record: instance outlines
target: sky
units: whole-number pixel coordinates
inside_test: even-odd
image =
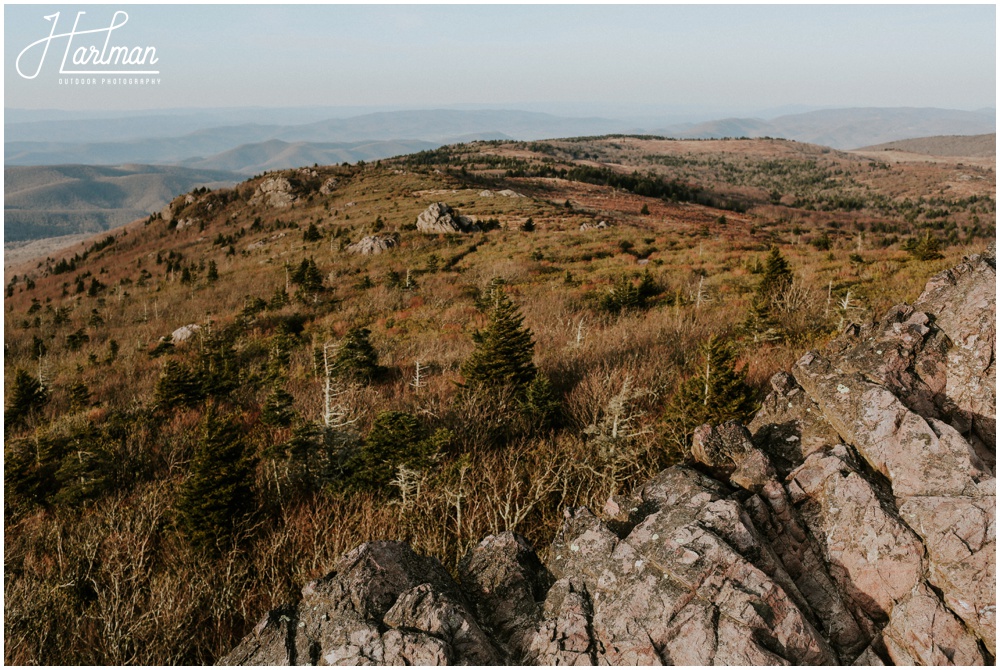
[[[112,110],[232,107],[442,107],[463,105],[587,112],[602,109],[700,108],[745,113],[793,105],[806,107],[905,106],[971,110],[996,105],[996,9],[994,5],[629,5],[75,5],[6,5],[4,11],[4,107],[25,109]],[[114,31],[75,36],[66,70],[80,45],[155,48],[157,75],[134,75],[159,81],[143,85],[101,84],[116,75],[63,75],[59,69],[69,38],[53,38],[43,60],[44,41],[24,53],[20,70],[34,79],[19,76],[15,63],[22,50],[53,32],[52,23],[43,18],[59,12],[54,33],[69,33],[80,11],[78,30],[108,28],[116,11],[126,11],[129,20]],[[78,84],[73,80],[90,77],[99,83]]]

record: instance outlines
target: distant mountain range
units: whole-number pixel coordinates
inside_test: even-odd
[[[638,126],[631,122],[599,117],[579,118],[513,110],[426,110],[381,112],[288,125],[255,123],[204,126],[219,119],[218,114],[178,115],[154,114],[113,119],[15,121],[6,123],[5,165],[40,165],[79,164],[114,165],[133,163],[203,166],[250,174],[263,169],[279,169],[302,165],[300,156],[315,156],[305,163],[372,160],[449,143],[479,139],[511,139],[526,140],[617,133],[653,134],[679,138],[776,137],[847,149],[916,137],[995,133],[995,110],[964,111],[927,108],[852,108],[811,111],[772,118],[731,118],[695,124],[651,125]],[[273,143],[274,139],[295,145],[294,150]]]
[[[4,242],[36,239],[85,232],[97,232],[122,225],[161,209],[178,194],[203,186],[214,188],[231,185],[244,177],[227,172],[166,166],[130,165],[115,167],[77,165],[64,166],[4,167]]]
[[[770,120],[733,118],[703,123],[665,128],[660,132],[679,138],[699,139],[729,137],[775,137],[828,146],[839,149],[848,149],[911,138],[941,135],[975,135],[996,132],[996,114],[994,109],[980,110],[975,112],[929,108],[850,108],[821,110],[782,116]]]
[[[66,141],[66,137],[107,138],[109,129],[107,120],[24,122],[6,124],[5,161],[6,165],[38,165],[71,163],[116,165],[129,162],[190,165],[235,150],[251,156],[253,164],[238,166],[232,165],[232,154],[222,159],[234,170],[252,174],[258,161],[254,150],[243,152],[243,145],[258,145],[273,140],[293,143],[357,145],[356,150],[349,146],[338,146],[340,162],[384,158],[408,152],[413,142],[423,142],[422,148],[478,139],[540,139],[627,131],[631,128],[624,122],[600,118],[573,118],[533,112],[477,110],[419,110],[404,112],[383,112],[295,125],[245,124],[204,128],[178,136],[165,136],[157,129],[158,115],[150,122],[151,134],[145,137],[134,137],[135,119],[123,120],[123,140]],[[272,166],[276,168],[297,167],[301,162]],[[329,146],[313,149],[317,152],[331,150]]]
[[[23,110],[9,110],[5,126],[5,240],[29,239],[76,232],[96,231],[142,217],[160,208],[175,195],[201,185],[230,183],[260,172],[316,164],[371,161],[472,140],[529,140],[623,133],[698,139],[729,137],[776,137],[846,149],[933,135],[976,135],[995,132],[995,110],[963,111],[927,108],[855,108],[817,110],[768,118],[728,118],[709,122],[659,125],[647,116],[641,123],[600,117],[574,117],[515,110],[451,109],[378,112],[323,118],[330,110],[200,110],[133,113],[110,119],[106,114],[85,118],[69,118],[57,112],[38,113],[39,121]],[[284,117],[291,123],[272,123]],[[51,169],[26,166],[56,166]]]

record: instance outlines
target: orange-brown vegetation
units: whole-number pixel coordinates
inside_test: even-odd
[[[199,192],[175,200],[171,209],[52,257],[6,268],[5,377],[9,388],[17,369],[41,379],[47,397],[5,436],[5,662],[17,664],[209,663],[230,648],[272,605],[294,597],[306,580],[323,574],[335,556],[368,539],[400,538],[452,567],[485,534],[514,529],[539,547],[547,545],[566,506],[585,505],[598,512],[606,499],[684,456],[684,435],[668,427],[670,399],[698,365],[700,345],[712,334],[731,341],[748,382],[762,395],[770,377],[844,326],[916,297],[927,278],[995,238],[995,174],[951,164],[891,164],[819,147],[775,140],[674,141],[612,137],[529,143],[474,143],[367,165],[309,168],[253,178],[229,191]],[[561,410],[553,428],[523,420],[516,396],[485,396],[462,386],[460,367],[475,349],[474,334],[486,325],[490,288],[501,279],[534,337],[534,364],[550,381]],[[180,522],[179,497],[199,452],[206,402],[236,421],[254,470],[253,505],[227,527],[216,552],[201,551],[189,542]],[[437,437],[434,462],[415,469],[401,465],[389,489],[363,490],[342,469],[382,411],[408,412]],[[366,382],[336,380],[329,402],[323,354],[355,327],[366,327],[384,372]],[[763,263],[773,245],[788,262],[795,278],[769,306],[774,334],[766,336],[745,327]],[[412,227],[418,214],[438,200],[479,221],[486,233],[425,236]],[[609,311],[607,295],[647,272],[657,291],[640,305]],[[651,172],[677,196],[649,197],[631,182],[612,187],[598,182],[603,170],[620,175]],[[377,231],[400,233],[399,247],[374,257],[347,254],[346,245]],[[295,201],[287,208],[254,198],[265,179],[289,178]],[[291,395],[292,425],[263,422],[261,417],[276,387]],[[190,371],[199,386],[190,397],[168,393],[168,366]],[[941,259],[919,261],[903,247],[928,233],[939,243]],[[201,328],[184,342],[162,339],[189,323]],[[310,260],[319,272],[321,287],[305,278]],[[310,223],[322,234],[318,241],[303,240]],[[324,437],[295,441],[309,429]],[[88,398],[70,391],[82,381]],[[609,228],[579,230],[602,220]],[[526,197],[497,195],[508,188]],[[520,230],[529,217],[535,232]]]

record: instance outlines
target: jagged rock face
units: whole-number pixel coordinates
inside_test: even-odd
[[[269,177],[262,181],[248,203],[254,205],[262,204],[269,207],[278,208],[286,208],[291,206],[297,199],[289,180],[283,177]]]
[[[416,224],[418,231],[426,233],[458,233],[479,232],[480,229],[472,218],[460,215],[445,203],[438,202],[432,204],[417,217]]]
[[[398,245],[398,238],[393,235],[374,235],[364,237],[357,242],[346,247],[346,250],[350,253],[365,255],[373,255],[382,253],[390,250]]]
[[[605,507],[603,521],[584,508],[568,510],[544,566],[524,539],[509,533],[486,538],[460,563],[460,586],[437,563],[393,542],[363,545],[340,560],[331,575],[305,587],[302,602],[271,612],[223,663],[242,664],[597,664],[759,665],[812,664],[980,665],[993,662],[995,651],[995,445],[995,409],[985,401],[995,397],[995,259],[984,254],[932,279],[917,305],[895,307],[875,325],[850,328],[823,352],[810,352],[771,381],[772,391],[748,429],[734,423],[698,428],[695,438],[696,467],[669,467],[630,496],[615,496]]]
[[[330,575],[305,585],[301,603],[270,612],[238,647],[220,661],[221,665],[438,665],[461,664],[484,665],[497,664],[500,656],[474,619],[461,591],[436,559],[419,556],[403,543],[376,542],[363,545],[339,559]]]

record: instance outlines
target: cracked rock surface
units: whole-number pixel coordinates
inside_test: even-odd
[[[776,375],[760,412],[747,427],[734,423],[698,428],[693,446],[696,463],[668,468],[627,497],[616,496],[599,516],[584,508],[569,509],[543,563],[524,539],[510,532],[485,538],[462,561],[455,581],[435,559],[419,556],[403,543],[368,542],[341,558],[328,576],[306,585],[301,601],[271,611],[221,664],[280,665],[460,664],[619,665],[981,665],[994,663],[996,634],[995,443],[995,255],[990,251],[931,279],[916,304],[896,306],[875,324],[850,328],[822,352],[807,352],[789,372]]]

